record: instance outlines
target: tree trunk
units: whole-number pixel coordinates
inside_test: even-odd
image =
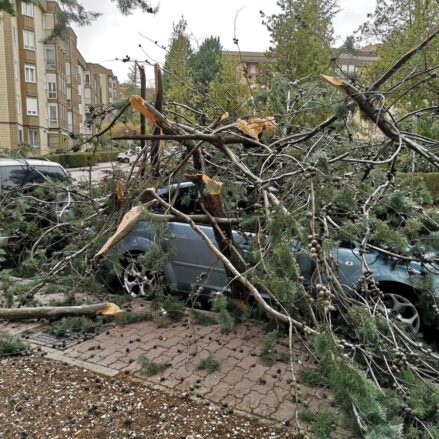
[[[90,316],[98,314],[110,315],[122,312],[115,304],[105,303],[76,306],[47,307],[25,308],[0,308],[0,319],[9,320],[23,320],[44,318],[49,319],[54,319],[66,316]]]
[[[208,176],[204,174],[189,175],[185,173],[185,178],[194,183],[198,188],[201,198],[202,204],[209,215],[210,215],[216,241],[219,249],[223,255],[233,262],[241,272],[245,271],[245,262],[240,258],[234,242],[232,228],[230,223],[217,223],[214,218],[216,217],[221,218],[227,217],[227,215],[221,195],[221,183],[212,179]],[[233,275],[226,269],[227,276],[231,282],[230,284],[233,298],[240,300],[248,296],[243,289],[242,283],[235,279]]]

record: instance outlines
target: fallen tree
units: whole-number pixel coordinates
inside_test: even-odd
[[[12,222],[15,212],[24,210],[24,217],[38,218],[38,226],[20,223],[19,236],[23,241],[22,264],[16,269],[37,276],[37,284],[23,293],[29,299],[51,283],[77,283],[82,292],[88,289],[102,293],[96,282],[99,263],[111,263],[119,274],[125,267],[111,250],[141,220],[153,222],[161,232],[146,262],[158,272],[169,260],[171,250],[167,255],[159,245],[169,222],[184,222],[190,225],[219,263],[224,266],[234,295],[256,304],[291,336],[296,333],[318,363],[318,373],[331,388],[339,405],[360,434],[373,438],[413,433],[414,437],[437,437],[439,390],[439,360],[432,335],[439,327],[435,280],[438,273],[432,252],[438,249],[439,217],[435,209],[429,209],[429,196],[423,187],[410,180],[398,181],[399,166],[408,152],[436,167],[439,161],[434,149],[438,140],[407,131],[404,114],[396,121],[377,88],[385,86],[388,73],[370,88],[328,75],[323,78],[330,86],[318,84],[329,97],[318,111],[300,100],[305,91],[297,89],[297,108],[279,116],[276,122],[290,120],[287,129],[261,113],[232,122],[220,114],[209,124],[187,116],[173,120],[165,105],[153,105],[136,96],[131,98],[131,107],[141,113],[155,129],[152,135],[129,135],[126,139],[151,141],[152,154],[143,158],[142,171],[133,166],[128,174],[108,179],[96,192],[106,200],[104,208],[98,204],[90,184],[78,214],[69,221],[69,228],[59,226],[65,219],[50,215],[50,209],[33,204],[28,192],[8,195],[2,202],[3,212]],[[406,294],[420,309],[425,340],[412,333],[387,311],[386,296]],[[372,253],[394,271],[403,267],[412,282],[407,290],[378,281],[371,258]],[[166,199],[157,188],[174,188],[190,180],[198,190],[194,200],[201,205],[202,213],[185,210],[184,202],[177,205],[173,192]],[[361,262],[356,282],[351,282],[338,264],[338,250],[344,245],[352,250],[352,258]],[[357,110],[373,124],[367,137],[359,135]],[[296,125],[296,114],[318,112],[309,126]],[[249,236],[249,251],[244,255],[234,237]],[[209,275],[208,271],[194,281],[194,290],[202,290]],[[418,52],[418,47],[403,56],[392,68],[397,69]],[[203,232],[206,222],[214,229],[214,241]],[[54,236],[64,242],[60,247],[45,240]],[[301,255],[307,255],[308,272],[301,267]],[[291,371],[294,382],[296,358],[291,356]],[[293,386],[291,395],[300,402],[300,392]],[[419,114],[435,110],[435,105],[430,105]],[[292,242],[300,248],[300,252],[292,253]],[[344,92],[342,102],[334,87]],[[269,296],[269,300],[262,298],[261,290]]]

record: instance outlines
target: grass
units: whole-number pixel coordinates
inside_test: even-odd
[[[194,322],[200,325],[205,326],[213,325],[218,323],[216,319],[214,317],[202,312],[197,310],[192,310],[192,315]]]
[[[137,360],[141,367],[140,371],[148,376],[152,376],[160,373],[166,370],[170,365],[165,363],[161,363],[155,362],[149,359],[143,355],[141,355]]]
[[[321,439],[329,439],[331,430],[334,428],[335,422],[335,414],[328,410],[324,410],[317,412],[313,412],[307,409],[299,409],[299,417],[303,420],[311,424],[316,438]]]
[[[137,313],[135,312],[122,312],[124,313],[119,313],[113,316],[113,317],[112,321],[118,325],[126,325],[143,321],[151,321],[153,318],[152,314],[148,312]]]
[[[285,351],[286,352],[278,352],[274,347],[279,335],[277,330],[269,332],[265,337],[263,341],[261,350],[260,357],[263,363],[268,366],[272,366],[274,364],[278,361],[287,362],[289,361],[289,353]]]
[[[28,350],[28,346],[21,338],[8,335],[0,335],[0,358],[6,356],[19,354],[24,351]]]
[[[209,374],[212,373],[220,368],[220,362],[216,359],[212,353],[209,353],[208,357],[200,361],[198,365],[197,364],[197,369],[202,370],[206,370]]]
[[[78,317],[65,317],[57,321],[47,328],[45,331],[57,337],[68,337],[74,335],[85,334],[94,332],[97,329],[103,324],[103,318],[98,318],[97,320],[93,320],[84,316]]]

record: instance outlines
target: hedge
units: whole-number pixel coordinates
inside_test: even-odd
[[[439,204],[439,172],[427,172],[423,173],[418,171],[415,175],[415,180],[424,182],[425,187],[430,193],[432,197],[434,204]],[[400,177],[408,177],[412,174],[407,174],[399,174]],[[405,180],[408,182],[410,179]]]
[[[55,154],[51,154],[45,157],[51,160],[61,164],[64,168],[71,168],[84,167],[97,164],[97,163],[113,161],[117,159],[118,151],[115,152],[101,151],[95,153],[85,152],[71,153]]]

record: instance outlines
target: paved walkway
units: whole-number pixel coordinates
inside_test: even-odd
[[[196,396],[232,410],[237,410],[262,417],[277,423],[291,424],[294,419],[297,408],[291,397],[291,371],[285,363],[277,362],[270,367],[263,364],[259,356],[265,331],[250,323],[238,325],[232,334],[222,334],[218,325],[203,326],[186,322],[175,323],[165,328],[159,328],[155,322],[147,321],[128,325],[115,327],[88,340],[62,351],[55,352],[57,357],[96,370],[100,368],[110,375],[121,373],[128,373],[147,382],[164,387],[184,394]],[[330,392],[326,389],[319,389],[300,383],[303,402],[313,410],[329,409],[333,410]],[[152,361],[170,365],[165,371],[153,376],[147,376],[141,372],[138,358],[142,355]],[[304,365],[309,366],[313,364],[307,353],[296,339],[294,351],[296,375],[300,378],[300,372]],[[221,364],[218,370],[210,374],[197,368],[200,362],[210,354]],[[353,435],[342,428],[341,421],[331,437],[338,438],[349,438]],[[287,339],[277,341],[275,349],[279,352],[288,350]],[[144,306],[140,301],[136,301],[134,307]]]

